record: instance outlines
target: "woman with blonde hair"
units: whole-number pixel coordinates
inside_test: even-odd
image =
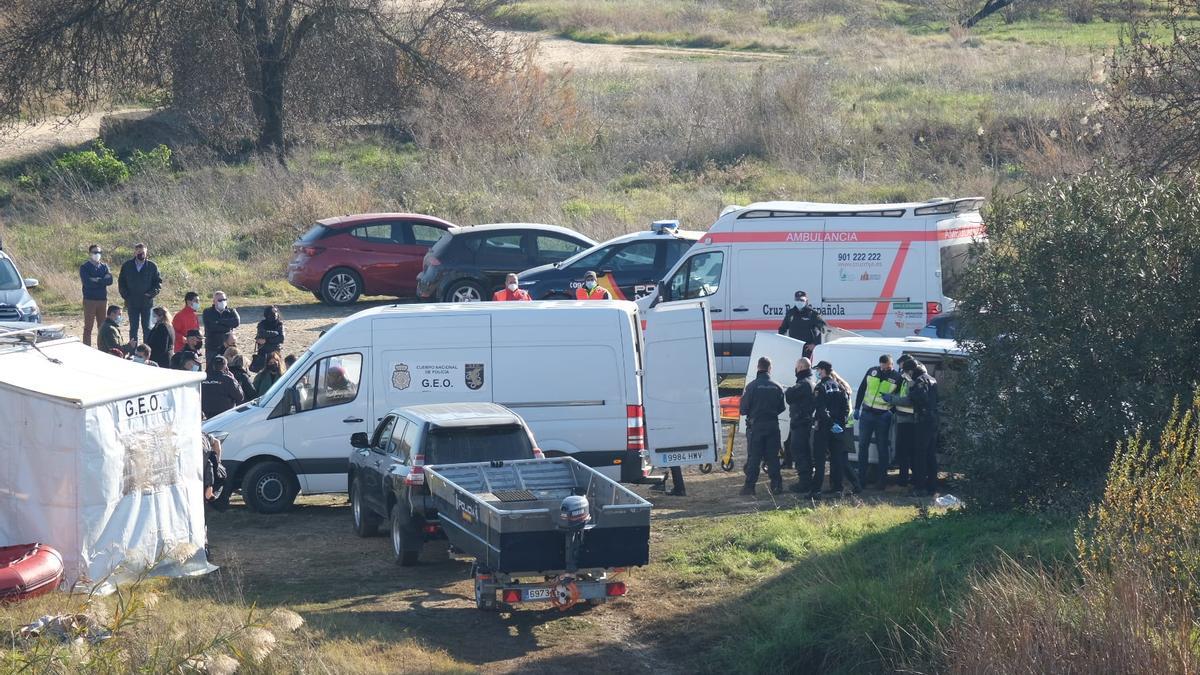
[[[280,351],[277,350],[269,352],[266,356],[264,365],[254,379],[253,383],[256,396],[262,396],[272,387],[277,380],[281,378],[284,370]]]
[[[171,359],[174,352],[175,333],[170,314],[163,306],[155,306],[152,311],[153,328],[147,333],[146,342],[151,351],[151,360],[164,368],[169,368]]]

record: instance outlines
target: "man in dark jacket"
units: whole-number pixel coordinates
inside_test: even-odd
[[[815,408],[814,380],[809,359],[803,357],[797,361],[795,372],[797,382],[785,391],[785,400],[789,407],[790,419],[789,439],[791,453],[797,473],[798,481],[790,490],[815,497],[819,492],[825,471],[825,463],[823,458],[818,462],[812,453],[811,439]]]
[[[128,353],[128,346],[121,333],[120,326],[122,322],[122,309],[115,304],[108,307],[106,318],[99,328],[97,343],[97,347],[101,352],[111,353],[115,350],[122,353]]]
[[[226,360],[221,355],[213,358],[207,377],[201,384],[201,401],[202,411],[206,418],[212,418],[230,409],[243,402],[244,398],[242,390],[235,378],[228,371]]]
[[[822,361],[815,366],[819,380],[815,388],[815,411],[816,429],[814,435],[814,453],[823,459],[827,454],[829,458],[831,493],[840,494],[843,490],[843,476],[849,479],[855,492],[861,491],[861,486],[855,473],[847,467],[846,453],[850,408],[849,401],[850,393],[848,385],[834,370],[830,362]]]
[[[770,378],[771,360],[762,356],[758,361],[756,378],[746,386],[740,402],[740,412],[747,419],[748,454],[744,469],[746,480],[740,495],[753,497],[761,466],[765,461],[770,482],[770,489],[773,494],[782,491],[782,479],[779,466],[780,436],[778,417],[786,408],[782,387]]]
[[[183,348],[175,353],[171,358],[170,365],[171,369],[188,369],[181,366],[186,359],[193,359],[201,363],[201,348],[203,339],[199,330],[189,330],[184,338]]]
[[[937,489],[938,471],[936,455],[939,418],[939,399],[937,383],[924,366],[914,358],[906,361],[901,365],[911,380],[907,399],[896,396],[888,396],[896,406],[910,405],[914,411],[915,429],[915,442],[913,462],[913,492],[917,494],[932,495]]]
[[[113,277],[107,265],[101,261],[103,252],[99,244],[92,244],[89,248],[89,260],[80,265],[79,272],[82,288],[84,319],[83,342],[91,347],[93,326],[99,327],[105,321],[108,304],[107,289],[113,282]]]
[[[130,323],[130,341],[137,342],[139,334],[139,326],[145,335],[150,331],[150,318],[155,299],[161,289],[162,281],[156,264],[148,259],[148,249],[144,243],[139,243],[135,245],[135,256],[122,265],[118,282],[120,294],[124,300]]]
[[[213,294],[213,304],[203,311],[202,319],[205,336],[205,347],[210,365],[214,358],[222,352],[225,344],[226,336],[240,325],[240,316],[236,310],[228,306],[227,295],[222,291],[218,291]]]
[[[822,316],[809,304],[807,294],[803,291],[796,291],[794,295],[794,303],[787,311],[778,331],[779,334],[784,335],[805,343],[803,350],[804,356],[811,358],[813,349],[816,345],[821,344],[826,323]]]

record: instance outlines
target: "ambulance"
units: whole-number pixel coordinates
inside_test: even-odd
[[[803,290],[830,326],[867,336],[904,337],[926,326],[931,318],[953,307],[954,285],[968,262],[970,245],[987,236],[979,211],[984,199],[975,197],[907,203],[857,205],[801,202],[769,202],[727,207],[706,234],[670,270],[657,289],[637,302],[644,307],[703,299],[709,304],[718,373],[737,376],[746,372],[756,332],[777,331],[796,291]]]

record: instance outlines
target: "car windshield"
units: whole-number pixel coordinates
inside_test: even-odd
[[[0,258],[0,290],[15,290],[23,287],[23,282],[15,267],[9,259],[5,258]]]
[[[532,444],[528,434],[522,426],[516,424],[483,426],[434,429],[425,446],[425,463],[430,464],[446,464],[525,459],[533,458]]]
[[[260,407],[265,407],[268,401],[272,400],[278,391],[288,386],[284,383],[290,381],[286,372],[269,388],[267,392],[250,402],[253,405]],[[308,365],[311,355],[311,351],[305,351],[297,360],[292,367],[287,369],[289,371],[303,372],[303,369]]]

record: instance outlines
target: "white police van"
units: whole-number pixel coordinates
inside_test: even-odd
[[[645,307],[704,298],[709,304],[718,372],[731,375],[745,374],[756,331],[777,331],[796,291],[802,289],[831,326],[870,336],[906,336],[928,324],[930,318],[952,307],[953,282],[967,262],[969,245],[986,237],[980,213],[981,197],[892,204],[834,204],[799,202],[770,202],[728,207],[698,243],[670,270],[657,290],[638,302]]]
[[[345,493],[351,433],[370,432],[389,411],[399,407],[434,403],[491,402],[509,407],[527,422],[546,457],[569,455],[624,483],[646,480],[651,468],[714,462],[720,426],[709,317],[701,300],[643,312],[631,301],[547,301],[378,306],[356,313],[325,332],[263,397],[208,420],[203,429],[223,442],[223,460],[231,480],[254,510],[276,513],[289,507],[297,493]]]

